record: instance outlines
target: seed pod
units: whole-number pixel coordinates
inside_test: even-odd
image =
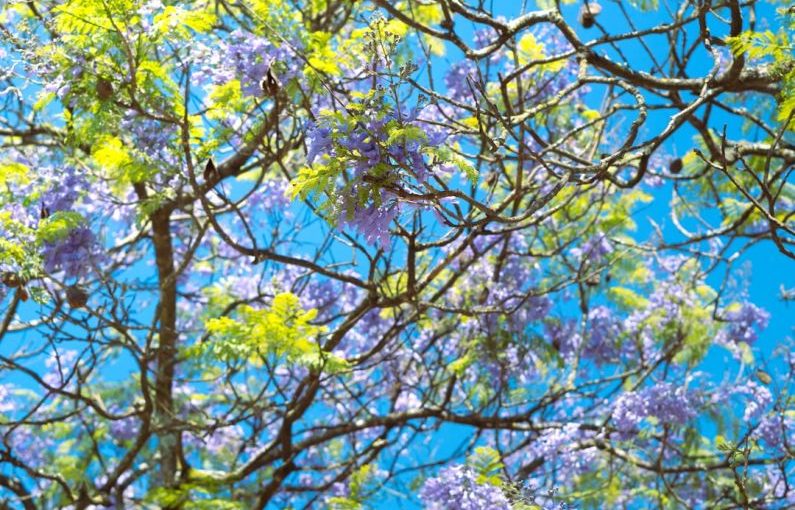
[[[45,219],[49,217],[50,213],[49,209],[42,204],[41,206],[40,213],[40,217],[41,219]]]
[[[24,302],[28,300],[29,299],[29,295],[27,291],[24,287],[18,287],[16,292],[20,300]]]
[[[96,83],[95,90],[99,99],[104,101],[110,99],[113,95],[114,90],[112,85],[110,81],[104,78],[99,78]]]
[[[579,19],[580,23],[584,28],[588,29],[592,27],[595,23],[596,16],[601,12],[602,8],[598,3],[592,1],[583,5],[580,10],[579,15]]]
[[[261,85],[263,91],[267,97],[275,97],[278,93],[281,88],[281,84],[273,72],[273,66],[269,67],[265,77],[262,82]]]
[[[683,168],[683,163],[681,158],[677,158],[673,160],[672,160],[669,166],[669,169],[670,173],[675,175],[680,173]]]
[[[217,180],[218,175],[218,171],[211,157],[207,162],[205,166],[204,172],[203,174],[205,182],[211,182]]]
[[[7,287],[14,288],[19,287],[21,283],[20,279],[16,273],[10,272],[5,272],[2,277],[2,281]]]
[[[756,372],[756,376],[759,380],[761,382],[766,385],[770,385],[772,382],[772,377],[766,372],[764,370],[758,369]]]
[[[89,297],[86,291],[79,287],[75,285],[66,288],[66,299],[70,307],[75,308],[81,308],[86,306],[88,298]]]
[[[590,287],[595,287],[599,285],[601,281],[601,276],[600,272],[596,272],[587,276],[585,280],[586,285]]]

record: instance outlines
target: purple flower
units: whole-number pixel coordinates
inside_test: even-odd
[[[48,459],[49,455],[53,452],[56,445],[51,435],[41,434],[41,427],[35,426],[20,426],[4,434],[4,440],[10,447],[15,456],[26,465],[35,468],[42,466]]]
[[[370,244],[376,244],[386,250],[390,248],[391,244],[391,239],[389,233],[389,227],[391,223],[399,214],[399,206],[398,202],[394,202],[389,205],[383,204],[379,206],[373,204],[363,208],[357,207],[354,211],[352,219],[346,221],[345,223],[351,226],[359,233],[364,236],[366,242]]]
[[[611,310],[604,306],[597,306],[590,310],[588,315],[589,323],[589,328],[587,332],[586,343],[583,347],[581,353],[585,357],[591,359],[597,364],[609,363],[617,361],[620,354],[620,336],[622,332],[622,323],[615,318]],[[563,337],[561,350],[564,354],[575,355],[579,348],[580,336],[572,334]]]
[[[478,72],[475,63],[469,60],[463,60],[453,64],[444,79],[448,92],[448,96],[455,101],[459,102],[463,102],[471,99],[474,86],[470,81],[476,81]]]
[[[332,149],[332,141],[331,136],[332,130],[328,127],[318,127],[315,123],[311,123],[307,126],[306,133],[308,145],[307,157],[307,161],[310,165],[319,154],[326,154]]]
[[[95,236],[89,228],[84,226],[78,226],[70,231],[65,238],[48,243],[43,246],[42,252],[45,270],[49,273],[61,271],[68,277],[79,277],[87,273],[90,268],[90,263],[95,257],[98,247]]]
[[[402,391],[396,399],[394,407],[396,412],[403,412],[421,408],[422,406],[421,400],[417,397],[416,393],[412,391]]]
[[[121,122],[120,128],[132,139],[132,145],[150,160],[166,167],[172,167],[178,164],[178,159],[170,149],[170,145],[175,139],[177,132],[176,125],[149,118],[139,114],[133,110],[128,110]]]
[[[599,264],[604,260],[605,256],[613,251],[612,245],[604,234],[599,234],[590,238],[578,248],[572,249],[572,255],[578,258],[583,262],[587,261],[591,264]]]
[[[235,78],[239,79],[243,93],[250,96],[263,96],[261,84],[269,70],[284,84],[297,76],[302,66],[289,44],[277,45],[265,38],[235,30],[218,46],[211,48],[200,45],[192,50],[194,60],[199,66],[194,76],[197,81],[217,85],[224,84]]]
[[[261,210],[268,212],[286,213],[292,202],[287,194],[289,183],[287,180],[280,177],[273,177],[265,180],[260,186],[249,198],[248,205],[253,208],[253,212],[255,213]]]
[[[381,161],[381,153],[373,134],[360,130],[354,130],[345,137],[340,140],[340,145],[348,150],[357,152],[366,160],[367,164],[359,167],[360,170],[367,170]]]
[[[66,167],[59,172],[57,185],[51,187],[42,194],[41,201],[41,206],[49,210],[50,213],[60,211],[68,211],[73,209],[77,201],[86,191],[90,185],[84,175],[79,173],[74,167]]]
[[[773,402],[773,397],[768,388],[753,381],[747,381],[743,385],[735,385],[731,390],[734,395],[744,395],[748,397],[745,406],[743,420],[747,423],[760,417],[768,406]]]
[[[683,424],[695,417],[694,398],[684,386],[676,386],[667,382],[661,382],[639,391],[628,392],[621,395],[613,406],[613,422],[623,438],[628,438],[637,431],[642,421],[648,417],[654,417],[663,424]]]
[[[138,428],[138,421],[134,416],[130,416],[117,420],[111,421],[109,427],[111,435],[115,440],[122,441],[128,441],[134,439],[137,435],[139,431]]]
[[[235,425],[228,427],[224,427],[216,429],[206,436],[205,441],[206,450],[213,455],[217,455],[224,452],[233,451],[240,447],[241,442],[243,435],[243,431],[241,427]]]
[[[733,310],[727,313],[726,319],[731,323],[727,332],[728,339],[735,342],[741,342],[752,343],[758,338],[757,329],[761,330],[766,328],[770,318],[770,314],[763,309],[758,307],[751,303],[745,303],[737,310]]]
[[[427,480],[420,491],[420,496],[426,510],[511,510],[511,504],[500,488],[490,484],[477,483],[478,474],[468,467],[459,465],[442,469],[438,476]]]
[[[754,431],[754,435],[775,449],[781,445],[788,431],[792,429],[792,424],[790,419],[784,419],[780,414],[774,414],[763,417],[758,426]]]

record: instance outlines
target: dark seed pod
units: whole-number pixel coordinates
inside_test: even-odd
[[[96,83],[95,90],[99,99],[104,101],[110,99],[113,95],[114,90],[112,85],[110,81],[103,78],[99,78]]]
[[[73,285],[66,289],[66,299],[70,307],[75,308],[81,308],[86,306],[89,297],[86,291],[81,288],[77,286]]]
[[[581,7],[579,14],[579,19],[580,23],[584,28],[588,29],[594,26],[596,17],[602,10],[601,6],[595,2],[588,2]]]
[[[478,303],[480,304],[484,304],[488,300],[489,294],[489,289],[486,287],[484,287],[481,292],[478,298]]]
[[[216,167],[211,157],[207,162],[205,166],[204,172],[203,174],[205,182],[211,182],[217,180],[218,172]]]
[[[41,206],[40,213],[40,217],[41,219],[45,219],[49,217],[50,213],[49,209],[42,204]]]
[[[17,295],[21,301],[26,302],[29,298],[29,294],[25,288],[24,287],[21,287],[17,288]]]
[[[2,277],[2,281],[7,287],[14,288],[19,287],[21,283],[20,279],[16,273],[10,272],[5,272]]]
[[[675,175],[680,173],[683,168],[683,163],[681,158],[677,158],[673,160],[672,160],[669,166],[669,169],[670,173]]]
[[[601,280],[601,276],[599,272],[597,272],[587,276],[585,280],[586,285],[590,287],[595,287],[599,285]]]
[[[610,273],[608,272],[605,276],[605,282],[609,284],[612,278]]]
[[[281,88],[281,84],[273,72],[273,68],[269,67],[266,75],[261,84],[262,89],[267,97],[275,97],[278,93]]]

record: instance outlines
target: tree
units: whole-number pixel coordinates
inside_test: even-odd
[[[14,508],[325,508],[536,509],[576,503],[577,508],[782,508],[795,506],[791,477],[795,417],[791,391],[795,362],[784,339],[769,353],[754,344],[770,315],[746,296],[745,252],[755,244],[775,245],[782,271],[792,270],[795,247],[793,8],[757,2],[548,2],[328,0],[294,1],[31,0],[5,2],[0,20],[3,66],[0,173],[0,378],[0,486],[4,503]],[[718,369],[710,355],[731,359]]]

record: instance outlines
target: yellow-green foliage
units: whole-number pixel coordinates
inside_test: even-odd
[[[0,186],[3,186],[7,183],[25,183],[29,182],[29,174],[30,170],[26,165],[16,162],[5,162],[0,164]]]
[[[752,59],[772,59],[772,64],[771,72],[778,75],[781,81],[781,91],[777,116],[778,121],[788,121],[795,110],[795,59],[792,54],[795,48],[786,30],[782,30],[776,34],[769,30],[762,32],[746,31],[735,37],[729,37],[728,42],[734,54],[739,55],[745,54]]]
[[[477,482],[481,484],[488,484],[498,486],[502,485],[502,480],[500,476],[501,470],[505,467],[501,460],[500,453],[494,449],[489,447],[477,447],[472,455],[467,459],[467,463],[478,473]]]
[[[334,371],[338,371],[345,368],[346,364],[345,360],[323,351],[318,343],[317,338],[326,329],[311,323],[317,313],[316,309],[305,310],[301,307],[298,297],[291,293],[282,293],[275,296],[269,309],[256,309],[248,305],[240,306],[236,312],[236,318],[225,316],[211,319],[206,322],[207,331],[212,335],[212,341],[205,348],[211,355],[219,359],[228,361],[245,360],[257,364],[267,355],[274,355],[291,363]]]
[[[353,472],[349,480],[349,495],[345,497],[333,497],[328,499],[328,506],[329,510],[359,510],[365,508],[362,503],[366,498],[368,492],[372,492],[372,486],[377,480],[375,475],[377,473],[370,464],[366,464]]]
[[[37,239],[44,242],[53,242],[65,238],[71,230],[78,226],[83,222],[83,218],[79,213],[66,211],[58,211],[40,222],[36,233]]]

